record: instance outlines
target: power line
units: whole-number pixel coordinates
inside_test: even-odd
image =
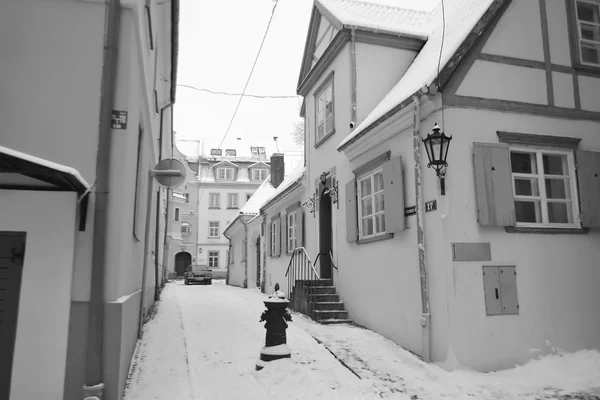
[[[276,0],[273,7],[270,18],[263,37],[257,54],[253,64],[249,75],[239,100],[231,119],[227,129],[218,147],[220,149],[224,141],[228,134],[233,122],[245,93],[253,73],[255,67],[259,57],[266,38],[274,15],[278,2],[277,0]]]
[[[203,88],[199,88],[189,85],[181,84],[177,84],[177,86],[191,89],[202,92],[205,92],[217,95],[236,96],[249,97],[263,99],[287,99],[298,98],[302,96],[296,95],[258,95],[238,93],[234,93],[219,91],[215,91],[208,89]]]

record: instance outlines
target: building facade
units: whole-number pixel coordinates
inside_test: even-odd
[[[229,256],[229,242],[223,234],[224,229],[236,216],[240,210],[257,189],[270,174],[270,162],[263,147],[252,147],[242,150],[245,154],[238,154],[236,149],[226,149],[224,153],[219,149],[212,149],[210,156],[200,156],[197,184],[198,192],[198,235],[197,264],[207,264],[213,271],[213,278],[225,278],[227,273],[227,267]]]
[[[410,350],[449,369],[464,367],[485,371],[508,368],[558,348],[569,351],[599,347],[600,316],[595,309],[600,302],[598,260],[600,177],[600,59],[598,35],[587,33],[600,19],[599,1],[559,0],[455,0],[428,13],[375,4],[371,9],[361,8],[355,2],[316,0],[312,16],[297,92],[304,96],[306,172],[311,202],[317,206],[315,218],[306,218],[305,246],[309,254],[331,252],[336,268],[320,268],[321,277],[330,275],[352,320],[379,333]],[[453,137],[441,178],[429,167],[423,141],[436,125]]]
[[[197,158],[184,156],[175,145],[174,150],[174,157],[184,164],[186,171],[186,177],[184,183],[180,186],[171,190],[169,194],[168,216],[170,223],[170,228],[167,235],[167,247],[168,259],[166,273],[168,280],[183,276],[186,268],[196,262],[197,256],[198,232],[198,191],[197,186],[198,162]]]
[[[0,24],[11,33],[11,40],[0,42],[1,52],[12,56],[0,58],[0,114],[3,124],[0,135],[0,272],[0,287],[5,292],[0,341],[0,398],[13,400],[38,398],[76,400],[94,395],[107,400],[121,399],[140,328],[160,291],[166,216],[159,210],[167,192],[156,184],[150,172],[160,160],[170,155],[173,103],[175,99],[178,11],[179,2],[125,1],[32,0],[3,2],[0,6]]]

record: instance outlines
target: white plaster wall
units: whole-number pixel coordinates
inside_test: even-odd
[[[362,43],[356,43],[357,94],[357,118],[356,125],[357,127],[400,79],[411,63],[414,58],[416,53],[412,51],[397,49],[381,46]],[[350,46],[347,46],[348,52],[350,52]],[[348,63],[351,60],[348,55]],[[343,57],[344,53],[339,56]]]
[[[340,183],[340,206],[336,213],[336,220],[338,227],[338,237],[336,243],[339,270],[336,277],[336,286],[353,321],[377,332],[406,348],[418,354],[422,354],[421,328],[419,321],[421,314],[421,304],[415,216],[406,218],[407,228],[404,232],[396,233],[393,239],[364,244],[348,243],[346,239],[346,219],[345,184],[355,177],[351,171],[389,150],[392,158],[401,155],[404,178],[405,208],[416,204],[414,180],[412,141],[412,128],[411,128],[353,159],[339,164],[337,172]]]
[[[559,107],[574,108],[575,106],[575,99],[573,83],[573,76],[569,74],[557,72],[552,72],[553,85],[554,97],[555,105]]]
[[[329,69],[324,72],[320,80],[316,82],[305,98],[306,106],[306,146],[308,150],[307,161],[307,169],[305,175],[305,180],[307,187],[307,197],[314,195],[315,187],[314,181],[324,172],[340,164],[346,158],[336,150],[337,146],[350,132],[349,123],[351,119],[351,87],[350,62],[347,56],[348,45],[340,54],[332,64]],[[331,70],[334,70],[335,134],[315,148],[315,104],[314,91],[328,76]],[[318,219],[308,212],[305,221],[305,244],[309,255],[314,258],[318,252]],[[340,188],[344,182],[340,181]],[[336,247],[334,243],[334,252]]]
[[[11,399],[23,399],[46,398],[52,400],[62,400],[67,348],[67,344],[76,230],[76,201],[77,197],[75,193],[12,191],[0,191],[0,231],[18,231],[27,233],[18,317],[11,385]],[[34,376],[35,383],[31,384]]]
[[[234,256],[234,262],[230,263],[228,267],[229,271],[229,285],[243,287],[243,282],[245,278],[245,265],[242,261],[241,253],[244,239],[244,232],[243,225],[238,221],[235,228],[228,233],[231,238],[231,242],[233,246]],[[226,252],[222,251],[223,255],[220,254],[220,257],[226,257]],[[225,258],[221,264],[225,266],[227,262]],[[208,251],[206,251],[205,257],[208,258]]]
[[[600,79],[595,78],[586,76],[579,76],[579,88],[581,105],[581,109],[591,111],[600,112]]]
[[[548,29],[550,49],[550,61],[555,64],[571,66],[570,48],[565,1],[559,0],[545,0],[547,13]]]
[[[496,99],[517,101],[536,104],[547,104],[546,79],[545,71],[540,69],[527,68],[485,61],[476,61],[457,90],[458,95]],[[495,79],[488,79],[492,76]]]
[[[513,0],[483,48],[482,52],[484,53],[514,57],[538,61],[544,61],[539,3],[538,1],[526,0]]]
[[[456,358],[452,364],[483,370],[506,368],[535,356],[532,350],[549,351],[546,341],[567,351],[600,347],[600,341],[596,333],[600,328],[600,314],[596,311],[600,300],[597,284],[600,280],[600,272],[598,268],[600,231],[591,231],[585,235],[508,234],[501,228],[483,228],[478,225],[473,178],[472,153],[472,141],[498,142],[496,130],[576,137],[582,138],[581,149],[600,151],[600,140],[595,133],[600,129],[600,123],[476,110],[453,109],[445,112],[446,133],[455,134],[448,160],[447,195],[441,198],[428,183],[425,188],[427,198],[439,198],[438,211],[426,214],[428,235],[438,232],[430,241],[428,253],[430,265],[443,265],[446,271],[447,287],[447,306],[443,308],[432,308],[432,314],[448,312],[450,345]],[[516,265],[519,306],[519,316],[486,316],[483,291],[482,265]],[[492,262],[452,263],[450,242],[491,242]],[[436,359],[445,358],[438,353]],[[439,328],[432,324],[434,332]]]
[[[262,261],[263,257],[262,252],[262,242],[263,238],[261,238],[261,243],[259,248],[257,250],[256,242],[258,237],[260,237],[261,229],[261,224],[262,218],[259,217],[248,223],[247,229],[248,231],[247,255],[248,275],[248,283],[247,281],[248,288],[253,288],[260,287],[260,282],[257,286],[257,268],[260,268],[262,274]],[[261,252],[261,265],[257,265],[257,251]]]
[[[1,58],[0,91],[0,117],[3,122],[0,143],[4,146],[76,168],[89,183],[94,182],[97,140],[98,112],[99,108],[105,10],[104,5],[70,0],[10,0],[2,2],[0,14],[1,37],[0,42],[0,51],[11,56]]]
[[[267,220],[269,225],[272,217],[280,213],[281,221],[281,255],[277,257],[273,257],[269,255],[270,237],[265,238],[267,246],[266,279],[266,289],[267,293],[271,293],[275,284],[279,282],[280,288],[289,297],[289,292],[288,277],[285,276],[291,257],[292,253],[287,251],[286,243],[287,237],[286,228],[287,208],[298,202],[304,202],[308,196],[304,187],[299,187],[266,210]],[[301,207],[305,214],[305,228],[308,219],[312,219],[312,215],[307,211],[305,207]],[[309,257],[314,261],[316,253],[309,252]],[[305,231],[304,237],[306,241],[308,237]],[[269,229],[265,230],[268,234]]]

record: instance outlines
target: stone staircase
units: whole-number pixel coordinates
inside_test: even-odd
[[[296,280],[292,294],[291,303],[291,308],[308,316],[317,322],[324,324],[349,323],[353,322],[348,317],[348,312],[336,291],[332,279],[320,279],[316,280]]]

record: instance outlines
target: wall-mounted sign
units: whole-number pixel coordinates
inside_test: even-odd
[[[416,206],[410,206],[412,207],[408,207],[404,208],[404,215],[407,216],[415,215],[416,213]]]
[[[425,211],[428,212],[432,211],[437,210],[437,200],[433,200],[425,203]]]
[[[112,129],[127,129],[127,122],[128,112],[126,111],[112,110],[112,119],[111,121]]]

